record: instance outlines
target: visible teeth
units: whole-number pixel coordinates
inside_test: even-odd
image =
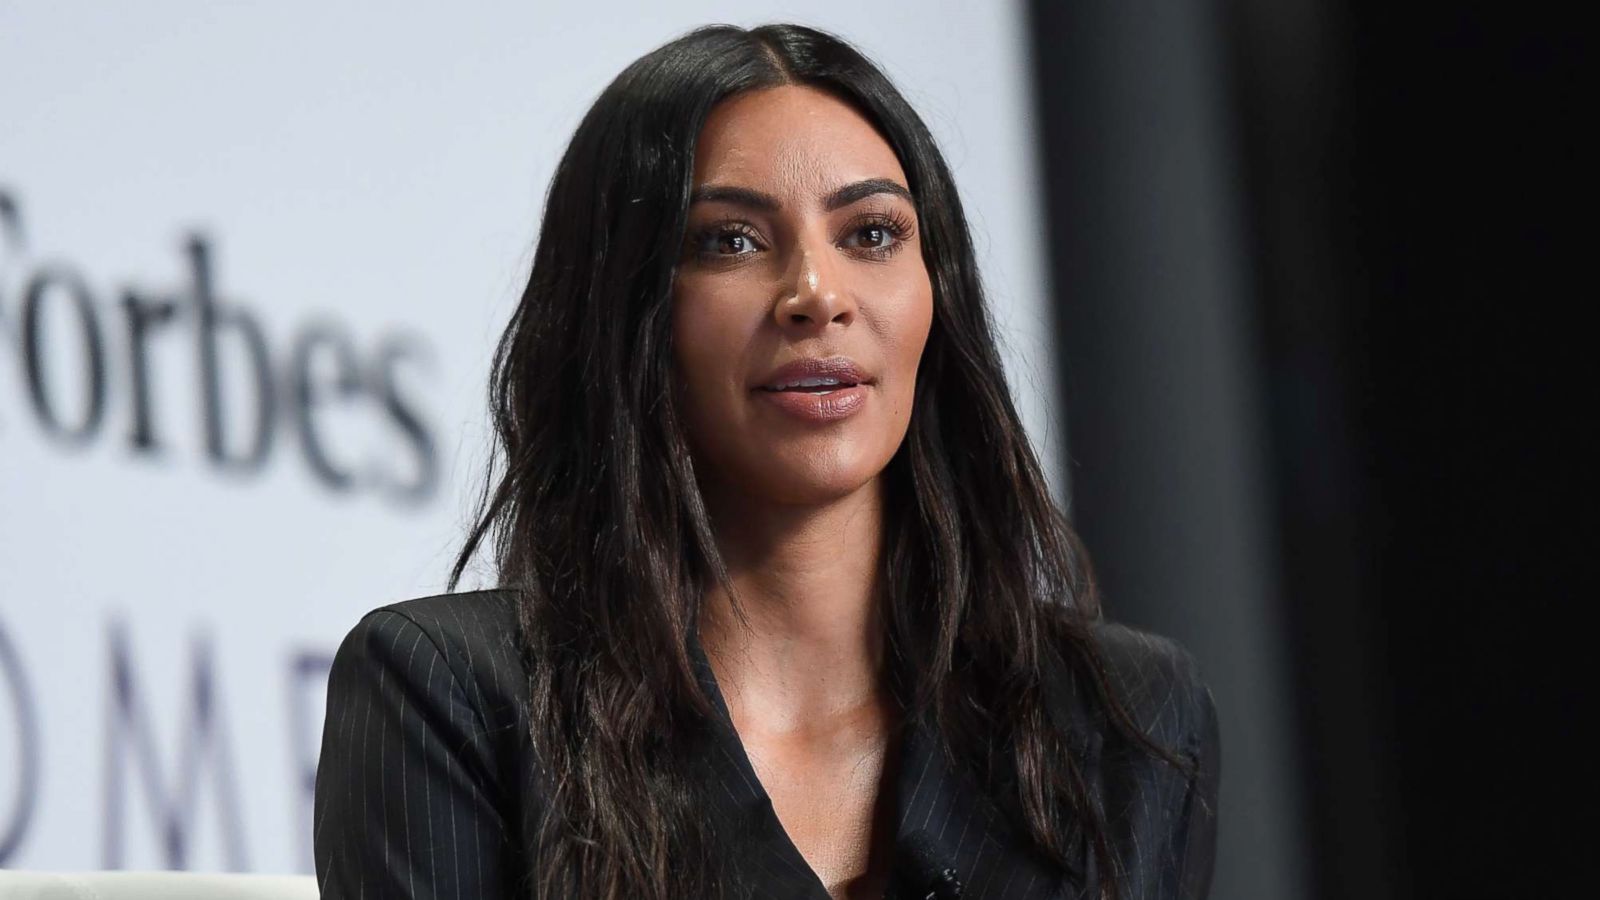
[[[812,377],[780,384],[773,389],[782,390],[795,387],[812,387],[828,385],[838,385],[842,383],[839,380],[828,377]]]

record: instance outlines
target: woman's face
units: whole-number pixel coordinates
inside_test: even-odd
[[[816,504],[844,496],[875,479],[896,452],[908,428],[918,365],[932,322],[932,287],[920,246],[916,211],[898,157],[871,124],[847,104],[811,87],[784,86],[736,95],[714,108],[698,140],[686,241],[674,281],[673,330],[683,409],[701,480],[779,504]]]

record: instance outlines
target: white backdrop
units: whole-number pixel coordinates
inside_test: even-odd
[[[1022,9],[992,3],[816,3],[803,15],[769,0],[737,4],[620,0],[602,5],[518,3],[471,13],[348,3],[0,3],[0,866],[14,868],[163,868],[310,872],[310,800],[328,656],[363,611],[442,588],[485,454],[484,385],[490,351],[525,277],[545,185],[567,137],[593,98],[624,64],[688,28],[737,13],[740,25],[791,18],[844,34],[885,66],[941,139],[970,212],[1020,407],[1047,464],[1058,458],[1052,399]],[[205,409],[215,402],[221,444],[208,450]]]

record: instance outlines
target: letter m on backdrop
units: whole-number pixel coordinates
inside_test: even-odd
[[[187,869],[201,781],[209,774],[215,792],[226,865],[232,871],[246,870],[242,824],[227,733],[221,718],[210,640],[198,635],[192,642],[189,692],[181,706],[180,728],[176,743],[177,757],[169,778],[159,758],[158,742],[140,694],[126,630],[120,619],[110,624],[111,689],[105,745],[104,818],[102,866],[110,870],[124,867],[125,805],[130,769],[143,789],[143,795],[154,820],[167,869]]]

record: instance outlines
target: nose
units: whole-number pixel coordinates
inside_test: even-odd
[[[831,323],[850,324],[856,314],[856,306],[831,243],[804,241],[795,249],[790,267],[774,312],[780,327],[786,330],[822,331]]]

